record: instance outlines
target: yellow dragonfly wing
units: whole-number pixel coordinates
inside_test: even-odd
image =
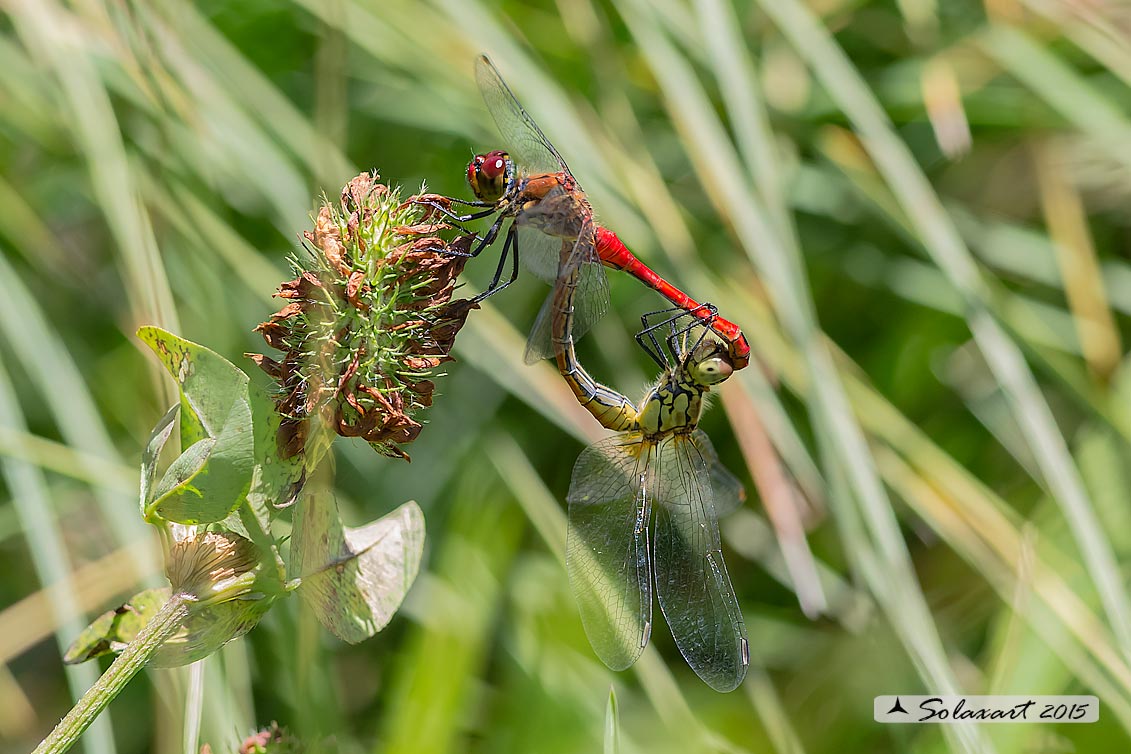
[[[653,563],[657,596],[680,653],[700,678],[717,691],[730,691],[742,683],[749,663],[749,651],[746,629],[722,555],[709,466],[703,452],[702,437],[697,442],[684,434],[663,438],[656,447],[654,460],[648,472],[639,477],[644,481],[643,496],[651,498],[655,518]]]
[[[690,435],[690,439],[708,467],[711,480],[711,485],[714,495],[714,509],[718,518],[722,518],[741,508],[747,498],[744,487],[734,475],[722,465],[714,448],[706,433],[697,429]]]
[[[613,670],[622,670],[632,665],[643,651],[651,632],[652,608],[648,527],[651,502],[639,480],[648,470],[648,459],[652,446],[648,445],[643,458],[640,433],[622,433],[592,445],[584,450],[575,465],[567,501],[569,524],[567,538],[566,569],[587,636],[597,656]]]

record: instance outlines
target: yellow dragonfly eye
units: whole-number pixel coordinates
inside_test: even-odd
[[[730,377],[734,370],[733,366],[722,347],[716,343],[704,343],[693,352],[690,361],[689,375],[694,382],[702,386],[710,386],[721,383]]]

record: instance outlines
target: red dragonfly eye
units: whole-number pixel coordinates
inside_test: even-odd
[[[473,192],[480,201],[492,203],[499,201],[507,191],[508,172],[510,161],[509,155],[505,152],[498,150],[476,156],[468,166],[467,173],[467,180]]]
[[[485,177],[491,180],[495,180],[504,174],[509,157],[506,152],[495,150],[482,156],[483,161],[480,170]]]
[[[485,155],[476,155],[468,165],[467,170],[467,181],[474,187],[477,181],[477,176],[485,159]]]

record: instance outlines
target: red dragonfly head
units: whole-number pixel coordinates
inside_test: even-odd
[[[476,155],[467,167],[467,180],[474,194],[481,202],[495,203],[502,198],[514,173],[513,161],[505,151],[496,150],[484,154]]]

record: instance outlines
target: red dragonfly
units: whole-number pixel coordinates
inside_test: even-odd
[[[465,222],[495,215],[495,221],[467,255],[475,256],[494,243],[509,219],[496,272],[489,286],[477,297],[478,301],[505,288],[517,278],[519,258],[532,274],[553,285],[565,267],[577,269],[573,330],[574,337],[580,337],[607,311],[609,304],[608,285],[603,266],[626,271],[676,306],[704,320],[725,343],[735,370],[748,366],[751,348],[738,326],[718,316],[714,307],[705,307],[664,279],[635,257],[612,231],[593,222],[593,212],[587,197],[561,156],[518,101],[488,58],[480,55],[476,67],[477,81],[487,107],[511,151],[497,150],[474,156],[467,169],[467,179],[478,201],[453,200],[463,205],[486,208],[463,216],[451,213],[454,220]],[[525,357],[528,364],[555,355],[551,340],[551,306],[548,298],[529,337]],[[510,258],[510,275],[503,278]]]

